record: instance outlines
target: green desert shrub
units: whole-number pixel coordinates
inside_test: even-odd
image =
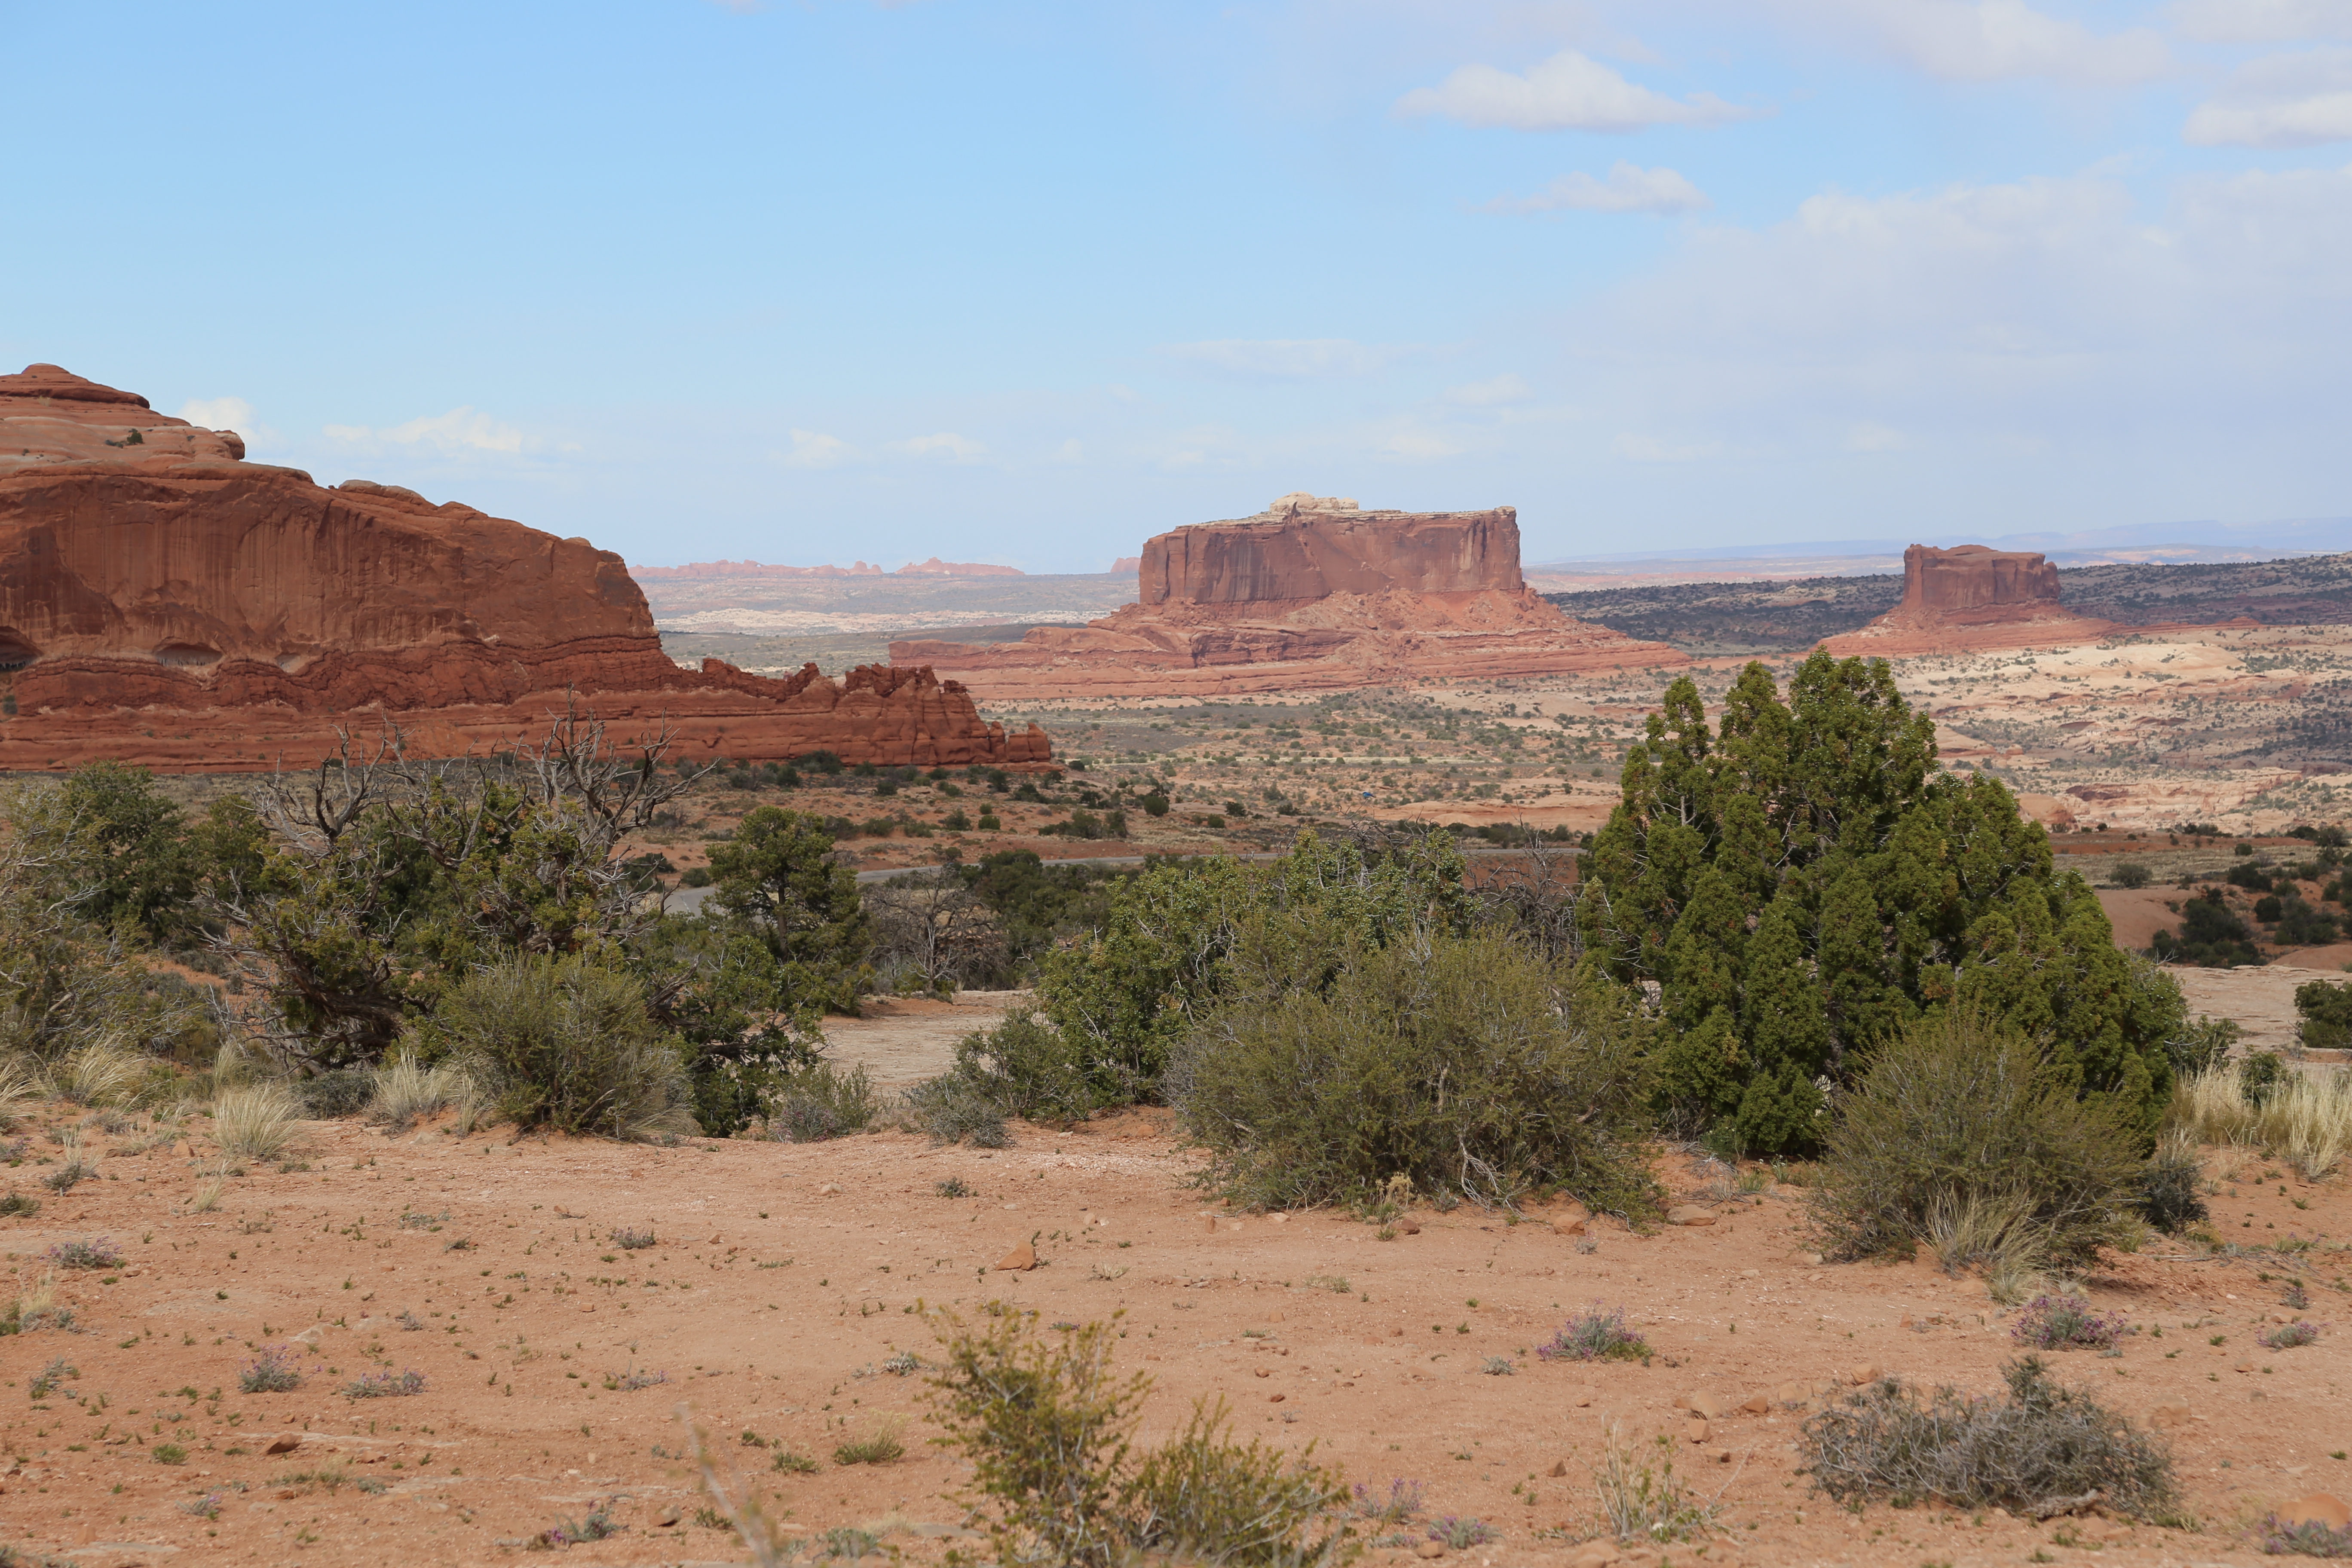
[[[1880,1054],[1834,1120],[1811,1198],[1812,1215],[1831,1252],[1850,1258],[1908,1251],[1916,1242],[1935,1240],[1939,1218],[1958,1210],[2002,1211],[2005,1246],[2027,1236],[2042,1257],[2083,1260],[2114,1235],[2116,1213],[2130,1195],[2140,1163],[2124,1107],[2103,1096],[2083,1096],[2022,1037],[1966,1008],[1926,1018]]]
[[[994,1149],[1012,1145],[1004,1108],[990,1093],[986,1085],[974,1077],[955,1070],[920,1083],[904,1094],[899,1115],[902,1125],[929,1136],[936,1145],[969,1142],[974,1147]]]
[[[860,1063],[844,1073],[829,1062],[821,1061],[796,1069],[782,1079],[773,1093],[769,1126],[771,1135],[782,1142],[807,1142],[824,1141],[864,1131],[872,1125],[880,1110],[865,1067]]]
[[[1263,1568],[1330,1564],[1343,1560],[1351,1539],[1342,1517],[1347,1494],[1342,1477],[1312,1462],[1312,1448],[1297,1454],[1230,1439],[1224,1405],[1196,1404],[1186,1427],[1160,1448],[1138,1455],[1132,1437],[1150,1378],[1117,1376],[1110,1363],[1119,1332],[1116,1321],[1042,1327],[1034,1312],[992,1301],[976,1325],[942,1311],[932,1321],[946,1350],[940,1374],[930,1380],[935,1417],[973,1468],[971,1489],[994,1506],[990,1528],[1001,1560],[1103,1568],[1149,1551],[1173,1552],[1180,1560]]]
[[[2164,1507],[2174,1496],[2171,1457],[2166,1447],[2085,1394],[2053,1383],[2039,1357],[2028,1355],[2005,1368],[2006,1400],[1969,1395],[1941,1386],[1927,1394],[1887,1378],[1808,1419],[1799,1441],[1803,1470],[1818,1489],[1843,1504],[1883,1500],[1906,1506],[1934,1500],[1962,1508],[2002,1508],[2027,1514],[2044,1503],[2096,1494],[2106,1508],[2142,1518]]]
[[[1501,1204],[1528,1190],[1567,1190],[1595,1209],[1636,1215],[1654,1210],[1654,1189],[1643,1149],[1650,1035],[1632,993],[1590,973],[1559,973],[1507,938],[1426,934],[1346,952],[1326,987],[1286,990],[1272,984],[1248,986],[1184,1038],[1170,1074],[1169,1091],[1191,1135],[1210,1152],[1204,1181],[1244,1205],[1281,1207],[1368,1200],[1402,1175],[1420,1193]],[[1240,967],[1263,971],[1244,951]]]
[[[295,1080],[290,1087],[304,1117],[316,1120],[337,1120],[357,1115],[366,1108],[375,1092],[374,1078],[367,1071],[357,1068],[336,1068]]]
[[[2120,952],[2095,893],[2077,873],[2059,869],[2046,835],[1996,777],[1937,768],[1932,721],[1905,700],[1886,663],[1812,655],[1781,689],[1762,664],[1748,665],[1722,700],[1714,723],[1695,681],[1676,679],[1623,763],[1621,801],[1584,857],[1574,925],[1580,952],[1625,983],[1655,983],[1667,1032],[1658,1064],[1660,1110],[1670,1130],[1745,1153],[1812,1152],[1830,1123],[1817,1112],[1914,1020],[1958,999],[2013,1028],[2085,1089],[2119,1098],[2142,1140],[2152,1143],[2169,1098],[2171,1069],[2164,1049],[2184,1006],[2171,977]]]
[[[2297,986],[2293,995],[2299,1016],[2299,1043],[2306,1048],[2340,1048],[2352,1044],[2352,986],[2314,980]]]
[[[2146,863],[2136,861],[2121,861],[2113,868],[2113,880],[2117,889],[2135,889],[2146,888],[2151,879],[2151,870]]]
[[[696,1132],[682,1043],[659,1029],[648,1013],[644,990],[635,977],[581,957],[532,955],[511,957],[467,976],[450,990],[433,1018],[420,1057],[445,1056],[484,1092],[500,1118],[523,1128],[545,1128],[579,1134],[638,1139]]]

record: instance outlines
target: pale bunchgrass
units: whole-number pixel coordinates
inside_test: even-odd
[[[296,1140],[299,1106],[291,1093],[276,1083],[261,1083],[232,1089],[222,1093],[214,1101],[212,1136],[224,1155],[232,1159],[263,1161],[278,1158]]]
[[[2254,1148],[2290,1165],[2306,1181],[2318,1181],[2332,1173],[2352,1149],[2352,1073],[2291,1071],[2256,1103],[2245,1093],[2245,1080],[2236,1063],[2226,1063],[2208,1071],[2191,1075],[2177,1088],[2171,1114],[2176,1126],[2203,1142]]]
[[[394,1132],[405,1131],[416,1122],[451,1108],[465,1107],[478,1099],[471,1079],[454,1064],[422,1065],[413,1052],[403,1051],[373,1075],[373,1090],[363,1114]]]
[[[132,1096],[146,1077],[147,1061],[139,1055],[111,1042],[102,1041],[78,1048],[58,1062],[48,1074],[52,1092],[76,1105],[93,1106],[114,1103]]]

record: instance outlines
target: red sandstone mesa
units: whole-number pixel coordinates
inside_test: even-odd
[[[415,755],[460,755],[533,737],[575,697],[621,737],[668,724],[685,754],[777,760],[824,748],[851,762],[938,764],[1045,763],[1052,753],[1042,731],[1013,736],[980,719],[968,690],[923,668],[861,668],[838,683],[809,667],[786,681],[753,677],[715,659],[688,671],[664,656],[644,597],[616,554],[399,488],[358,480],[323,489],[299,470],[246,462],[241,438],[152,412],[144,399],[40,363],[0,379],[0,769],[55,769],[108,757],[173,771],[246,771],[310,763],[334,748],[337,727],[398,726]]]
[[[2001,552],[1979,544],[1945,549],[1915,544],[1906,549],[1905,594],[1898,606],[1857,631],[1825,639],[1821,646],[1834,654],[1884,658],[2098,638],[2113,629],[2112,622],[2075,616],[2061,605],[2059,572],[2042,553]]]
[[[1515,509],[1440,514],[1360,510],[1352,500],[1292,493],[1255,518],[1182,528],[1148,541],[1139,562],[1140,600],[1084,627],[1034,627],[1019,644],[964,644],[926,638],[893,642],[893,661],[923,659],[992,697],[1028,698],[1312,690],[1381,685],[1418,679],[1474,679],[1686,664],[1681,651],[1570,619],[1524,584]]]

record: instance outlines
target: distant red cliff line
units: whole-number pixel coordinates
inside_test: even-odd
[[[827,578],[877,575],[1019,576],[1027,574],[1016,567],[989,563],[947,563],[935,556],[921,563],[909,563],[891,574],[877,566],[859,561],[847,567],[828,564],[811,567],[764,564],[754,561],[700,563],[671,567],[633,564],[627,569],[635,579],[660,581],[696,580],[730,576]],[[1129,556],[1115,561],[1105,574],[1134,574],[1140,569],[1141,557]]]
[[[686,580],[731,576],[835,578],[889,574],[898,575],[1025,576],[1018,567],[987,563],[947,563],[935,556],[923,563],[908,563],[892,574],[859,560],[848,567],[829,564],[808,567],[767,564],[752,561],[722,561],[664,567],[632,564],[628,569],[632,576],[643,580]]]

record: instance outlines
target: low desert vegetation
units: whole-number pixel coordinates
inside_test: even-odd
[[[1234,1439],[1223,1402],[1197,1404],[1183,1429],[1160,1447],[1139,1453],[1132,1439],[1150,1379],[1116,1374],[1111,1363],[1118,1332],[1115,1321],[1046,1328],[1031,1310],[994,1301],[974,1323],[943,1311],[932,1318],[943,1348],[940,1372],[930,1381],[935,1419],[974,1469],[969,1490],[983,1510],[1000,1558],[1100,1567],[1149,1552],[1172,1552],[1177,1559],[1243,1565],[1327,1564],[1340,1562],[1352,1545],[1345,1480],[1310,1458]]]
[[[2137,1429],[2087,1394],[2053,1382],[2040,1358],[2029,1354],[2005,1368],[2006,1399],[1970,1395],[1942,1385],[1927,1394],[1893,1379],[1882,1380],[1806,1420],[1800,1438],[1802,1468],[1819,1489],[1839,1502],[1885,1501],[1906,1507],[1934,1500],[1962,1508],[2001,1508],[2031,1517],[2048,1504],[2096,1498],[2105,1507],[2134,1517],[2149,1518],[2166,1510],[2176,1496],[2171,1456],[2160,1438]]]
[[[2318,1181],[2335,1171],[2352,1149],[2352,1078],[2339,1069],[2311,1073],[2284,1070],[2275,1058],[2258,1055],[2238,1063],[2221,1065],[2184,1079],[2175,1098],[2175,1122],[2184,1134],[2202,1142],[2255,1149],[2289,1164],[2305,1180]]]
[[[1932,1246],[1948,1269],[1981,1264],[1998,1274],[2086,1260],[2116,1236],[2142,1162],[2132,1126],[2137,1109],[2131,1099],[2081,1093],[2063,1068],[2047,1060],[2024,1037],[1971,1007],[1924,1017],[1877,1055],[1827,1130],[1817,1184],[1808,1194],[1826,1249],[1845,1258],[1865,1258]]]

